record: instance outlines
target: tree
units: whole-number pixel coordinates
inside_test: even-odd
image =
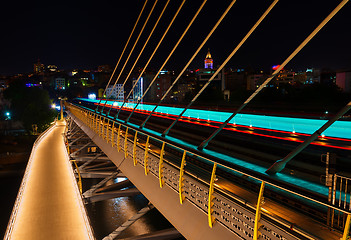
[[[23,81],[18,80],[11,83],[9,87],[4,91],[4,97],[11,102],[11,107],[12,118],[15,120],[21,121],[27,131],[31,131],[33,123],[37,125],[39,131],[45,130],[53,120],[56,115],[56,110],[51,109],[51,105],[52,101],[50,100],[48,92],[38,87],[26,87]]]

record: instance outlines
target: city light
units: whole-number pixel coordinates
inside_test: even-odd
[[[5,112],[5,116],[6,116],[5,120],[10,120],[11,118],[11,116],[10,112],[6,111],[8,112]]]
[[[92,94],[88,94],[88,99],[95,100],[96,98],[96,94],[94,93],[90,93]]]
[[[281,66],[279,65],[275,65],[271,68],[274,70],[276,70]]]

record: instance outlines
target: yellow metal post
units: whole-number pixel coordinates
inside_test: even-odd
[[[128,156],[128,151],[127,147],[128,141],[128,128],[127,126],[125,133],[124,149],[125,157],[126,159]]]
[[[347,214],[347,219],[346,221],[343,235],[342,240],[346,240],[349,239],[350,226],[351,222],[351,214]]]
[[[63,118],[63,99],[62,98],[58,98],[60,99],[60,119],[62,122]]]
[[[121,151],[120,142],[120,130],[121,132],[120,128],[121,130],[121,124],[119,124],[119,126],[117,134],[117,149],[119,153]]]
[[[95,132],[95,113],[93,113],[92,116],[92,123],[91,127]]]
[[[111,136],[111,142],[113,148],[114,146],[114,142],[115,128],[114,126],[115,122],[112,123]]]
[[[163,174],[163,158],[164,152],[165,142],[163,142],[160,154],[159,169],[159,179],[160,187],[161,189],[164,185]]]
[[[97,123],[97,132],[100,137],[100,120],[101,118],[98,114]]]
[[[91,114],[89,111],[88,113],[88,124],[87,124],[90,129],[91,116]]]
[[[107,142],[108,143],[109,142],[109,138],[108,135],[110,131],[109,132],[110,128],[110,119],[108,119],[105,133],[105,139]]]
[[[99,129],[99,136],[102,137],[103,131],[103,127],[104,121],[103,123],[103,118],[104,117],[100,116]]]
[[[106,126],[105,122],[105,118],[103,117],[101,117],[102,121],[101,122],[101,126],[100,124],[101,128],[101,136],[104,140],[105,139],[104,136],[105,124]]]
[[[186,155],[186,151],[184,151],[182,158],[180,171],[179,182],[179,194],[180,202],[182,205],[185,199],[185,195],[184,197],[183,192],[184,182],[183,184],[184,179],[183,174],[184,176],[184,168],[186,164],[185,161]]]
[[[96,115],[97,114],[93,113],[92,120],[92,128],[95,132],[95,121]]]
[[[256,211],[255,221],[254,230],[254,238],[252,239],[256,240],[258,239],[260,234],[259,229],[261,226],[261,224],[259,223],[261,215],[261,206],[263,202],[263,195],[265,183],[266,182],[262,181],[258,198],[257,206]]]
[[[78,166],[76,162],[76,160],[71,160],[74,164],[77,171],[78,177],[78,185],[81,195],[82,193],[82,184],[80,172]]]
[[[93,113],[92,126],[92,127],[95,132],[96,120],[96,115],[97,114]]]
[[[139,132],[135,131],[134,141],[133,148],[133,162],[135,167],[137,164],[136,153],[137,139],[137,133]]]
[[[98,135],[98,121],[99,115],[96,115],[95,120],[95,131]]]
[[[149,136],[147,136],[147,140],[145,145],[145,149],[144,162],[145,175],[148,175],[149,170],[148,165],[148,157],[149,141]]]
[[[214,184],[216,177],[216,175],[215,175],[217,163],[214,163],[214,164],[211,177],[209,189],[208,200],[208,219],[209,227],[212,228],[216,218],[213,215],[212,217],[213,210],[212,208],[214,204],[213,202],[214,196],[213,197],[214,188]]]

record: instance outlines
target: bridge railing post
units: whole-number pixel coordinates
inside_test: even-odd
[[[255,220],[254,229],[254,238],[252,239],[256,240],[258,239],[261,233],[260,234],[259,229],[261,226],[260,222],[261,214],[261,205],[263,204],[264,200],[263,195],[265,183],[266,182],[262,181],[259,194],[258,199],[256,210]]]
[[[117,135],[117,149],[119,153],[121,151],[120,142],[120,137],[121,129],[121,125],[120,123],[118,128]]]
[[[213,196],[214,190],[214,183],[216,179],[216,175],[215,175],[217,164],[218,163],[214,163],[212,171],[210,183],[208,197],[208,223],[210,228],[212,228],[215,221],[215,217],[211,214],[213,214],[213,209],[214,203],[213,201],[215,197]]]
[[[99,115],[96,114],[95,119],[95,131],[98,135],[98,121]]]
[[[347,214],[347,217],[344,229],[342,240],[346,240],[349,239],[350,228],[351,220],[351,214]]]
[[[105,132],[105,139],[107,142],[108,144],[109,140],[109,137],[108,136],[110,132],[109,128],[110,130],[110,119],[108,119],[107,122],[107,124]]]
[[[102,132],[104,138],[107,142],[111,141],[113,148],[116,144],[119,152],[122,147],[126,158],[129,154],[134,165],[142,162],[141,158],[143,145],[145,138],[144,159],[144,165],[145,175],[158,175],[160,188],[163,188],[165,184],[174,187],[178,183],[178,193],[181,205],[186,200],[202,209],[207,216],[209,227],[213,227],[217,221],[233,230],[227,220],[231,217],[239,216],[234,212],[221,211],[221,208],[229,207],[234,196],[230,195],[227,199],[225,193],[219,186],[215,189],[216,175],[220,175],[222,169],[227,168],[234,172],[241,172],[213,160],[197,154],[191,150],[187,151],[181,146],[172,144],[172,142],[164,142],[164,139],[153,136],[149,136],[147,132],[127,126],[112,120],[112,128],[110,125],[110,120],[100,115],[90,114],[77,108],[72,108],[72,113],[84,120],[96,127],[97,132]],[[303,195],[276,184],[245,173],[248,178],[258,181],[257,186],[260,187],[257,204],[245,201],[245,209],[248,210],[248,221],[245,220],[246,227],[250,230],[247,235],[254,239],[259,239],[261,232],[263,236],[269,236],[269,230],[274,230],[270,223],[274,223],[278,220],[274,215],[262,208],[264,196],[263,196],[265,184],[273,187],[313,202],[332,209],[332,214],[336,211],[334,216],[330,218],[330,222],[331,227],[339,231],[340,236],[343,230],[343,239],[348,239],[351,219],[350,215],[351,205],[346,201],[349,195],[348,191],[350,185],[346,177],[341,181],[342,176],[334,175],[331,199],[331,203],[324,203],[312,198],[313,197]],[[196,172],[192,172],[192,165],[185,170],[187,160],[192,164],[193,156],[195,161],[203,159],[210,172],[205,178],[196,174]],[[290,229],[289,235],[296,233],[305,236],[310,236],[309,233],[299,226],[293,228],[287,220],[281,229]],[[180,166],[167,157],[168,155],[164,157],[166,144],[171,154],[179,155],[181,162]],[[115,124],[118,124],[117,140],[117,145],[115,134],[117,127]],[[256,212],[255,218],[251,215],[253,208]],[[120,140],[124,138],[124,149]],[[121,128],[125,130],[125,134],[121,132]],[[128,131],[130,135],[130,141],[128,141]],[[265,228],[260,228],[263,223]],[[264,218],[261,218],[261,214],[264,214]],[[153,145],[149,148],[149,143]],[[211,178],[208,182],[209,174]],[[179,179],[176,177],[179,173]],[[239,198],[238,201],[244,200]],[[340,212],[340,216],[336,215]],[[130,151],[128,154],[128,147]],[[154,174],[147,174],[150,172]]]
[[[138,133],[136,130],[135,133],[133,147],[133,163],[135,167],[137,164],[136,154],[137,148],[136,150],[137,142],[137,137]]]
[[[114,142],[115,128],[115,123],[113,120],[112,124],[111,135],[111,144],[113,148],[114,146]]]
[[[124,147],[125,158],[129,157],[128,156],[128,127],[127,127],[125,132]]]
[[[164,150],[165,146],[165,142],[163,142],[162,147],[160,152],[159,169],[159,180],[160,188],[163,188],[165,181],[164,183],[163,175],[164,167],[163,162]]]
[[[184,150],[181,163],[181,166],[179,170],[179,194],[180,202],[182,205],[185,199],[185,196],[183,195],[184,189],[183,190],[184,184],[184,170],[186,163],[186,151]]]
[[[102,135],[100,135],[104,140],[104,133],[105,119],[102,115],[101,117],[100,126],[100,134]]]
[[[148,162],[148,158],[149,142],[149,138],[151,137],[147,136],[147,139],[145,145],[144,161],[144,167],[145,175],[148,175],[149,171]]]

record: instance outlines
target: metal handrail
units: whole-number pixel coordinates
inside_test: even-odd
[[[332,204],[326,203],[308,196],[302,194],[284,187],[278,185],[274,183],[268,179],[258,177],[251,174],[231,167],[227,165],[217,161],[215,161],[201,154],[194,151],[190,148],[186,147],[182,147],[166,139],[153,134],[146,131],[125,123],[121,121],[114,119],[118,124],[127,128],[132,129],[152,138],[157,140],[161,142],[166,142],[168,145],[178,149],[183,153],[184,150],[193,155],[199,157],[212,163],[217,163],[217,165],[221,166],[227,169],[246,176],[259,181],[264,181],[266,185],[268,185],[298,196],[319,204],[339,211],[346,214],[351,214],[351,212],[334,206]],[[93,111],[87,108],[86,109],[80,106],[70,103],[72,105],[83,110],[85,110],[93,112]],[[101,114],[96,114],[101,116],[108,119],[109,118]]]
[[[227,169],[244,175],[252,178],[251,181],[254,180],[261,181],[261,188],[257,205],[244,203],[246,209],[256,212],[256,221],[260,221],[260,215],[264,214],[268,220],[268,224],[280,223],[283,228],[292,228],[293,224],[278,216],[273,213],[265,212],[266,211],[261,212],[260,202],[262,197],[263,189],[262,185],[267,184],[276,188],[329,208],[333,211],[336,210],[340,213],[346,214],[347,218],[346,224],[343,226],[344,230],[342,239],[345,240],[349,233],[350,229],[348,225],[351,220],[351,215],[349,211],[336,207],[333,205],[320,201],[284,187],[263,179],[236,169],[232,168],[203,156],[192,151],[188,152],[212,164],[221,166]],[[94,130],[99,136],[102,130],[103,132],[106,125],[106,130],[113,135],[115,134],[115,130],[106,124],[106,120],[111,121],[108,117],[96,113],[90,114],[91,110],[82,108],[82,107],[71,104],[73,107],[73,114],[85,124],[96,125]],[[162,148],[166,142],[177,151],[183,152],[182,165],[179,167],[168,161],[165,161],[180,171],[182,171],[182,166],[185,161],[185,157],[187,150],[181,146],[179,146],[168,140],[167,142],[159,137],[131,126],[129,124],[119,123],[121,121],[116,121],[119,125],[119,129],[117,139],[121,138],[119,134],[122,125],[128,132],[128,129],[133,129],[136,133],[138,132],[147,137],[146,143],[149,142],[150,137],[160,143],[162,143]],[[183,194],[183,174],[180,173],[178,185],[178,189],[174,189],[179,192],[179,196],[181,204],[186,199],[191,202],[193,201],[190,196],[186,197]],[[212,217],[213,198],[208,193],[208,205],[206,206],[207,210],[209,225],[211,227],[217,217]],[[212,176],[210,182],[199,177],[188,171],[187,170],[187,175],[196,178],[194,179],[205,184],[204,186],[209,186],[209,192],[214,190],[214,176]],[[238,200],[236,196],[216,187],[216,191],[222,194],[216,195],[220,199],[224,197],[227,201]],[[311,239],[315,239],[311,235],[298,227],[294,227],[294,232],[299,235]],[[135,144],[136,140],[135,136],[133,142],[128,136],[125,132],[124,137],[124,154],[128,154],[128,150],[126,146],[127,142],[131,142],[131,144]],[[145,145],[144,149],[145,153],[144,162],[145,174],[147,174],[148,167],[146,162],[148,145]],[[257,239],[259,229],[262,224],[255,224],[254,229],[254,239]],[[156,172],[150,171],[156,177],[162,177],[162,172],[161,175]],[[221,224],[226,225],[225,221],[218,219]],[[202,207],[193,202],[196,206],[203,210]],[[161,147],[156,142],[155,146],[161,149]],[[168,186],[174,188],[170,183],[167,183]],[[159,164],[161,164],[161,157],[159,157],[160,161]],[[133,157],[136,154],[132,153]]]
[[[34,150],[35,150],[39,142],[46,134],[53,129],[56,124],[56,118],[52,125],[39,135],[33,144],[32,150],[26,167],[25,173],[22,179],[19,190],[16,197],[15,203],[12,210],[11,214],[5,234],[4,239],[8,240],[12,231],[12,228],[16,218],[17,212],[24,188],[25,183],[28,176],[28,173],[32,162]]]

